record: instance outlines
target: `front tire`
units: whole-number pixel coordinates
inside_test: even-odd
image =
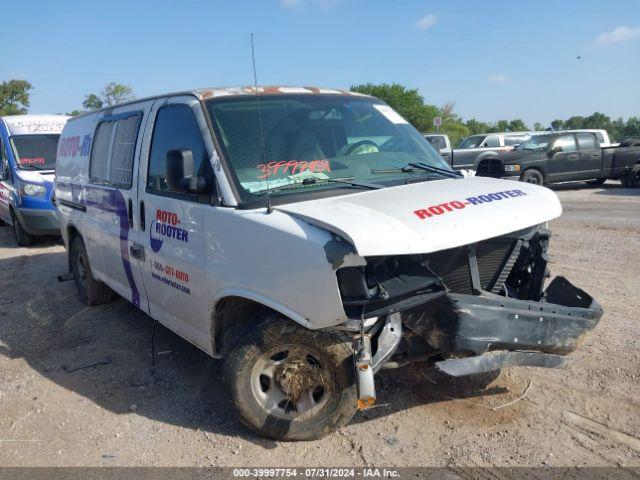
[[[89,306],[95,306],[104,304],[114,299],[115,295],[113,291],[105,284],[95,279],[93,276],[89,260],[83,240],[78,235],[71,241],[70,254],[70,261],[71,269],[80,299],[83,303]]]
[[[33,245],[34,241],[34,237],[26,232],[16,215],[12,211],[12,218],[14,235],[18,246],[27,247]]]
[[[520,181],[527,183],[538,185],[544,185],[544,179],[540,171],[533,169],[524,171],[520,178]]]
[[[224,365],[224,383],[239,420],[247,427],[268,438],[287,441],[317,439],[346,425],[357,410],[357,395],[354,374],[353,353],[349,338],[339,333],[308,330],[274,313],[257,314],[258,322],[229,352]]]

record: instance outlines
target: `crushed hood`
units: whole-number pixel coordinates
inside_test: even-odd
[[[339,235],[352,243],[360,256],[394,255],[428,253],[453,248],[506,234],[549,221],[560,216],[562,211],[559,200],[554,192],[544,187],[518,182],[480,177],[473,177],[458,180],[450,179],[425,182],[356,193],[348,195],[277,206],[273,208],[292,215]]]

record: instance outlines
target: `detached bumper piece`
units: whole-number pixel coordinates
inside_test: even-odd
[[[435,363],[437,368],[448,375],[456,377],[489,372],[512,366],[525,366],[549,368],[564,368],[567,362],[565,357],[555,355],[530,352],[495,352],[482,355],[464,358],[451,359]]]
[[[426,339],[433,348],[439,349],[448,356],[465,357],[449,359],[436,364],[441,370],[455,376],[480,373],[515,365],[557,368],[564,366],[562,357],[575,349],[584,335],[595,327],[603,314],[602,308],[590,295],[574,286],[563,277],[557,277],[549,285],[540,302],[513,299],[485,293],[478,295],[447,294],[443,299],[423,306],[420,311],[406,312],[403,316],[403,324]]]

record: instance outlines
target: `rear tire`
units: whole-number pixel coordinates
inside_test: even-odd
[[[640,139],[630,138],[621,141],[620,144],[621,147],[629,147],[640,146]]]
[[[635,164],[637,165],[632,166],[629,172],[623,177],[622,181],[623,185],[627,188],[640,188],[640,164]]]
[[[71,268],[80,299],[84,303],[89,306],[95,306],[104,304],[109,302],[115,298],[114,292],[105,284],[95,279],[92,273],[91,268],[85,246],[81,237],[77,236],[72,240],[70,251],[70,262]]]
[[[291,441],[317,439],[346,425],[357,410],[357,389],[354,378],[353,353],[349,337],[336,333],[308,330],[274,313],[260,313],[254,318],[259,319],[252,330],[242,336],[226,357],[224,365],[224,384],[239,419],[244,425],[265,437],[277,440]]]
[[[544,180],[543,176],[540,171],[533,169],[529,169],[522,173],[521,178],[520,176],[520,181],[527,183],[538,185],[544,185]]]
[[[34,241],[34,237],[25,231],[16,215],[12,211],[12,218],[14,235],[18,246],[25,247],[33,245]]]

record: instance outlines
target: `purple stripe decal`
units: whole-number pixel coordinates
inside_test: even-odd
[[[124,270],[128,282],[131,289],[131,301],[135,306],[140,307],[140,299],[139,292],[134,280],[132,269],[129,257],[128,240],[129,227],[128,212],[126,202],[122,194],[119,190],[89,185],[84,187],[86,193],[83,199],[81,194],[83,189],[80,185],[64,182],[57,182],[56,188],[72,192],[72,201],[79,204],[96,208],[108,212],[115,213],[118,217],[120,225],[120,252]]]

